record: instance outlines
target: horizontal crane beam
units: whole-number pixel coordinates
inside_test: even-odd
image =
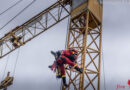
[[[17,27],[6,34],[0,39],[0,58],[1,58],[7,55],[21,46],[25,44],[29,41],[36,37],[37,36],[48,30],[50,28],[58,23],[63,20],[70,15],[70,6],[69,4],[65,4],[65,3],[61,1],[58,1],[52,5],[48,8],[44,10],[37,15],[32,18],[20,26],[17,26]]]

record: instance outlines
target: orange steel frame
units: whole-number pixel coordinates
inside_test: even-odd
[[[63,86],[62,90],[100,90],[100,74],[101,54],[101,50],[102,32],[102,24],[97,21],[97,20],[92,13],[88,10],[84,12],[76,17],[71,19],[69,28],[68,37],[67,48],[76,48],[79,52],[79,57],[77,61],[79,66],[84,69],[82,75],[75,71],[75,72],[71,70],[66,70],[67,76],[69,77],[68,79],[69,83],[69,87],[65,87]]]

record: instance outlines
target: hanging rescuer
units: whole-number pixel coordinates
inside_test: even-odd
[[[55,52],[51,51],[51,55],[52,53],[55,57],[55,60],[53,64],[48,67],[55,72],[56,72],[56,77],[58,78],[62,78],[62,79],[64,86],[68,87],[66,86],[68,86],[66,82],[65,70],[65,66],[63,65],[68,64],[70,68],[74,68],[75,69],[81,73],[83,72],[83,69],[82,68],[78,68],[80,67],[76,64],[77,56],[78,58],[78,54],[77,50],[71,48],[68,50],[63,50]]]

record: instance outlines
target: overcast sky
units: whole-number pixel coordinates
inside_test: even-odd
[[[30,42],[20,48],[20,52],[17,66],[15,75],[14,84],[7,89],[10,90],[60,90],[60,80],[56,80],[55,75],[55,74],[48,69],[48,65],[52,64],[54,58],[53,57],[50,53],[51,49],[55,51],[60,49],[64,49],[65,45],[66,36],[67,24],[67,19],[66,19],[50,29],[41,35],[37,37]],[[123,0],[119,0],[121,2],[114,2],[110,1],[108,2],[107,0],[104,2],[103,15],[103,56],[105,71],[106,89],[109,90],[116,90],[116,85],[118,84],[127,86],[127,82],[130,77],[130,54],[129,56],[130,50],[130,11],[129,13],[130,7],[130,3],[123,2]],[[34,16],[41,11],[45,9],[55,2],[57,1],[55,0],[38,0],[19,16],[3,29],[0,32],[0,37],[2,37],[5,33],[9,31],[15,27],[22,24],[29,19]],[[13,17],[21,10],[25,7],[31,2],[34,0],[23,0],[23,1],[6,13],[0,16],[0,27],[1,27]],[[12,76],[13,73],[14,65],[18,51],[17,49],[16,51],[12,53],[8,56],[0,60],[0,80],[2,80],[2,77],[4,73],[4,67],[8,57],[9,57],[9,62],[7,67],[6,72],[10,71]],[[1,0],[0,7],[0,12],[4,11],[6,9],[15,3],[20,0]],[[103,68],[102,66],[101,83],[101,90],[104,90],[104,83]]]

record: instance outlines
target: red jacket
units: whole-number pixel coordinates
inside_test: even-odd
[[[70,50],[62,50],[61,55],[62,56],[64,56],[68,58],[72,61],[74,62],[77,58],[79,56],[72,51]]]

